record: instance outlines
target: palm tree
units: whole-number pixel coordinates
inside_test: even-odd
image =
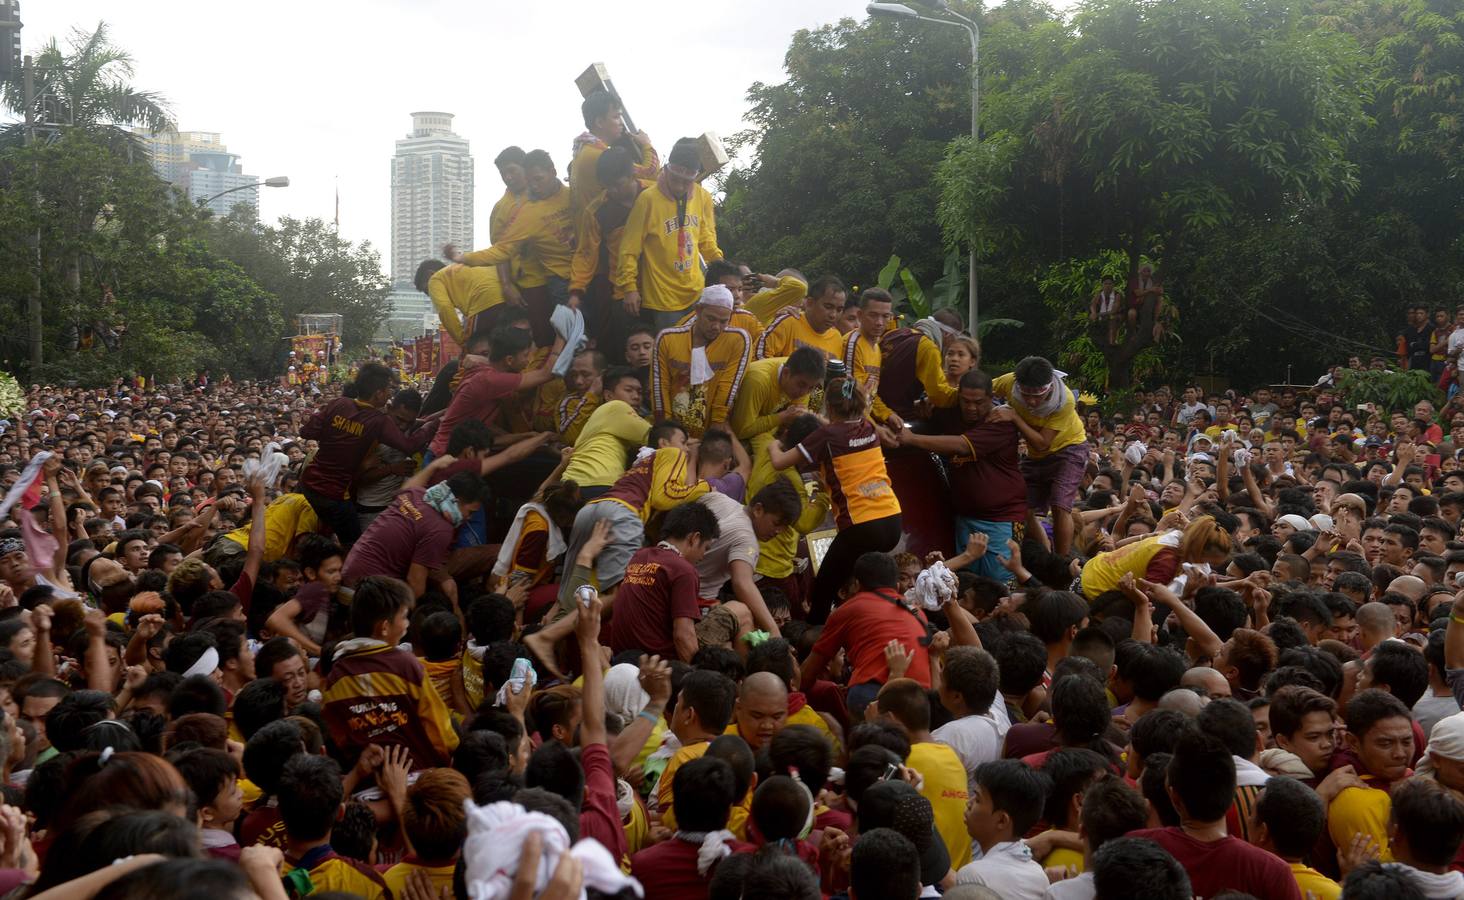
[[[136,89],[130,82],[135,70],[131,55],[110,42],[106,23],[102,21],[92,33],[74,29],[64,50],[53,37],[34,61],[35,91],[31,111],[36,122],[49,129],[84,128],[111,143],[132,142],[131,126],[140,126],[155,133],[175,127],[167,102],[160,94]],[[23,118],[27,101],[18,81],[3,85],[5,105]],[[23,126],[17,123],[5,129],[5,138],[20,138]]]
[[[33,63],[34,94],[27,98],[22,79],[0,85],[4,103],[22,120],[0,128],[0,150],[17,147],[28,140],[25,118],[33,119],[39,134],[49,137],[78,133],[129,160],[137,159],[142,147],[130,128],[138,125],[154,133],[175,128],[167,102],[158,94],[137,89],[129,82],[135,71],[132,56],[110,42],[106,22],[100,22],[94,31],[73,30],[64,49],[53,37]],[[27,304],[29,358],[33,368],[42,364],[43,303],[38,272],[36,286]],[[101,199],[77,194],[69,205],[76,214],[70,229],[79,235],[95,228],[102,205]],[[82,256],[77,252],[67,252],[61,262],[65,286],[73,303],[81,294]],[[37,265],[42,257],[38,248]]]

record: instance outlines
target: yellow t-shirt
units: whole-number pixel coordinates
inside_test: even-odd
[[[1086,429],[1076,410],[1076,400],[1070,388],[1064,387],[1067,397],[1061,407],[1053,414],[1045,417],[1031,416],[1021,412],[1020,408],[1014,407],[1031,427],[1037,430],[1052,429],[1056,432],[1048,448],[1040,452],[1029,446],[1028,455],[1034,459],[1045,457],[1071,446],[1086,442]],[[1010,402],[1014,385],[1014,374],[1008,373],[993,380],[993,395]]]
[[[651,425],[624,401],[613,400],[601,404],[588,418],[574,444],[574,452],[563,477],[567,481],[573,481],[580,486],[611,486],[626,471],[627,453],[643,445]]]
[[[769,323],[787,306],[800,307],[807,293],[807,285],[803,280],[788,274],[779,279],[779,284],[773,288],[764,288],[745,298],[743,306],[765,323]]]
[[[972,860],[972,841],[966,829],[965,814],[968,796],[968,777],[965,767],[953,749],[945,744],[922,742],[913,745],[905,764],[921,774],[924,782],[921,793],[932,805],[936,828],[950,855],[951,867],[958,870]]]
[[[704,756],[709,746],[709,742],[703,741],[682,748],[669,761],[657,785],[657,802],[662,824],[669,829],[675,830],[674,799],[672,788],[675,773],[681,766],[690,761]],[[727,829],[737,835],[745,836],[747,823],[750,816],[751,789],[748,795],[731,808]]]
[[[816,494],[817,500],[811,499],[796,469],[774,470],[767,451],[772,441],[772,434],[765,434],[753,441],[748,449],[754,460],[746,495],[751,497],[778,478],[786,478],[797,490],[801,505],[801,513],[793,528],[782,528],[771,540],[759,542],[759,555],[755,571],[758,575],[773,578],[783,578],[792,575],[800,536],[815,530],[821,526],[829,512],[830,506],[827,495],[823,493]]]
[[[1338,900],[1341,895],[1341,888],[1339,884],[1316,870],[1299,861],[1290,864],[1293,874],[1304,897],[1314,897],[1318,900]]]
[[[471,266],[497,266],[518,258],[523,271],[517,278],[520,287],[537,287],[546,284],[551,275],[568,280],[571,274],[571,262],[575,233],[575,223],[570,208],[569,188],[561,186],[551,197],[527,201],[495,244],[486,249],[463,254],[462,263]]]
[[[568,393],[563,380],[555,379],[540,388],[532,424],[535,431],[551,431],[558,434],[562,442],[573,445],[596,408],[601,404],[603,398],[599,392]]]
[[[1066,867],[1071,867],[1074,873],[1079,874],[1085,871],[1084,853],[1078,851],[1060,847],[1053,850],[1041,863],[1044,868],[1049,868],[1061,866]]]
[[[817,332],[809,325],[803,312],[787,311],[776,315],[759,338],[755,347],[755,358],[760,359],[789,356],[798,347],[812,347],[821,351],[827,359],[839,357],[843,353],[845,337],[833,325],[821,332]]]
[[[632,206],[620,242],[618,263],[615,267],[615,298],[623,297],[630,291],[640,291],[643,309],[661,311],[684,310],[695,301],[704,286],[702,266],[724,256],[716,240],[714,204],[710,194],[698,184],[693,184],[690,196],[683,202],[673,199],[658,186],[642,191]]]
[[[420,870],[426,872],[430,879],[434,890],[446,889],[451,893],[456,862],[440,866],[429,866],[403,861],[391,867],[382,875],[393,897],[404,897],[407,879],[413,871]]]
[[[272,562],[286,555],[292,542],[298,535],[318,531],[320,524],[318,517],[303,494],[290,493],[282,495],[268,505],[265,512],[265,541],[264,562]],[[226,538],[248,549],[250,525],[246,524],[226,534]]]
[[[427,291],[443,328],[461,345],[466,340],[464,322],[500,304],[504,299],[497,269],[490,267],[476,267],[454,264],[442,268],[429,279]]]
[[[1330,804],[1327,811],[1327,826],[1334,845],[1338,847],[1347,847],[1355,834],[1364,833],[1373,837],[1379,849],[1379,860],[1390,863],[1393,859],[1387,835],[1391,809],[1390,795],[1381,789],[1370,787],[1363,788],[1351,787],[1343,790]],[[1364,781],[1370,780],[1370,776],[1364,776]]]
[[[526,194],[516,195],[506,190],[504,194],[495,204],[490,214],[490,244],[497,241],[500,237],[512,223],[528,199]]]

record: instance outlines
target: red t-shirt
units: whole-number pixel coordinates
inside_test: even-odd
[[[638,649],[667,658],[677,658],[672,628],[675,618],[700,619],[700,608],[698,598],[699,581],[695,568],[675,550],[659,545],[638,550],[627,565],[625,576],[615,596],[614,613],[609,625],[609,645],[615,653],[630,649]]]
[[[236,838],[241,846],[250,846],[258,844],[285,849],[287,844],[285,829],[278,808],[273,806],[264,806],[252,810],[243,817]]]
[[[963,433],[969,452],[951,457],[949,470],[956,515],[992,522],[1022,522],[1026,515],[1026,484],[1020,470],[1017,448],[1019,433],[1014,422],[981,422],[967,428]]]
[[[681,840],[673,837],[640,851],[631,857],[631,875],[639,881],[645,890],[644,900],[706,900],[710,881],[716,867],[709,869],[706,877],[701,876],[697,869],[697,855],[701,845]],[[731,840],[728,845],[734,853],[755,849],[753,845]]]
[[[897,639],[909,650],[914,649],[914,658],[905,674],[927,688],[931,687],[928,651],[921,641],[927,637],[926,621],[922,613],[900,606],[893,589],[886,589],[886,596],[871,592],[862,592],[854,595],[831,613],[814,648],[824,659],[833,659],[839,649],[844,648],[852,673],[848,683],[852,686],[872,681],[883,683],[889,680],[889,671],[883,650],[890,640]],[[615,604],[619,613],[619,595]]]
[[[1049,723],[1020,723],[1011,725],[1004,740],[1003,758],[1020,759],[1057,748],[1055,727]]]
[[[1216,842],[1204,842],[1187,835],[1178,826],[1156,829],[1143,829],[1130,832],[1128,836],[1152,840],[1169,852],[1183,867],[1189,875],[1193,894],[1203,900],[1229,890],[1234,890],[1250,894],[1260,900],[1303,900],[1300,890],[1289,865],[1276,856],[1233,836],[1227,836]]]
[[[617,790],[612,761],[606,746],[600,742],[582,747],[580,760],[585,780],[585,788],[580,819],[580,836],[597,839],[610,853],[619,862],[627,853],[626,835],[617,807]]]
[[[522,374],[501,371],[491,366],[483,366],[470,371],[463,377],[444,414],[430,449],[434,456],[445,453],[453,429],[459,422],[472,418],[489,424],[497,417],[501,402],[518,391],[522,382]]]
[[[446,563],[457,528],[424,501],[424,489],[415,488],[403,492],[376,518],[349,552],[342,574],[343,583],[354,585],[364,577],[375,575],[404,578],[412,564],[421,564],[429,570],[439,569]]]

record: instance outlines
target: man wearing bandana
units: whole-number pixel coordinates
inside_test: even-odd
[[[1051,512],[1054,551],[1063,556],[1070,551],[1073,539],[1073,524],[1070,514],[1088,459],[1084,425],[1076,410],[1076,398],[1049,361],[1040,357],[1027,357],[1018,364],[1014,372],[999,377],[993,381],[993,394],[1011,404],[1018,416],[1014,420],[1026,443],[1026,457],[1020,465],[1027,484],[1028,502],[1028,529],[1035,535],[1040,527],[1036,517],[1043,512]]]
[[[409,486],[374,521],[349,552],[342,575],[342,583],[352,586],[372,574],[405,580],[418,598],[428,589],[429,579],[450,596],[456,596],[455,584],[450,576],[443,573],[459,525],[479,508],[486,491],[480,477],[472,472],[461,472],[429,488]]]

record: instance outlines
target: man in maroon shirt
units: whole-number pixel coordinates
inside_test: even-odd
[[[673,805],[678,829],[672,837],[642,850],[631,857],[631,873],[645,888],[645,900],[705,900],[716,863],[731,852],[751,851],[754,847],[737,841],[726,829],[732,806],[737,799],[734,773],[730,765],[720,758],[704,756],[687,762],[676,771],[673,778]],[[718,851],[712,849],[718,844],[725,849]]]
[[[582,698],[582,719],[579,729],[580,763],[584,776],[584,793],[580,813],[580,836],[594,838],[606,847],[617,862],[625,860],[628,849],[625,833],[618,808],[616,776],[607,743],[605,707],[604,676],[598,662],[601,658],[599,640],[603,603],[596,597],[588,606],[582,606],[577,617],[576,632],[581,660],[594,660],[596,664],[584,666]]]
[[[631,558],[616,594],[608,644],[614,653],[635,648],[667,659],[677,658],[688,663],[699,647],[694,627],[700,618],[699,581],[695,567],[720,532],[716,515],[708,506],[693,502],[673,508],[667,514],[661,529],[662,541],[656,545],[639,550]]]
[[[1134,831],[1129,836],[1152,840],[1171,854],[1189,874],[1194,894],[1203,899],[1234,889],[1262,900],[1301,900],[1301,893],[1289,865],[1276,856],[1227,833],[1225,817],[1233,801],[1236,782],[1235,765],[1230,750],[1212,738],[1197,732],[1180,737],[1167,771],[1166,789],[1181,820],[1181,826]]]
[[[379,443],[407,454],[419,453],[432,437],[436,422],[426,422],[404,435],[393,419],[383,411],[392,393],[396,377],[384,364],[372,362],[362,366],[354,382],[347,386],[346,394],[320,408],[301,429],[301,437],[319,442],[319,449],[300,475],[300,489],[322,522],[330,526],[343,546],[348,547],[361,535],[358,515],[352,498],[354,481],[368,453]]]
[[[1026,518],[1026,485],[1019,468],[1018,443],[1020,434],[1014,422],[1015,414],[1010,407],[994,407],[992,400],[992,378],[978,369],[963,374],[958,387],[959,422],[948,416],[938,416],[947,434],[922,435],[905,428],[899,435],[900,444],[951,456],[949,472],[956,517],[955,546],[967,547],[969,536],[977,532],[987,536],[987,553],[966,569],[976,574],[1005,581],[1011,577],[1001,561],[1010,555],[1006,542],[1013,537],[1013,526]]]
[[[442,423],[430,448],[433,455],[441,455],[447,448],[453,428],[460,422],[472,418],[494,427],[502,402],[520,391],[533,390],[555,378],[552,368],[563,342],[558,339],[541,367],[525,372],[535,352],[532,336],[527,330],[502,325],[491,333],[488,364],[461,369],[462,376],[444,413]]]
[[[456,584],[444,571],[459,525],[480,508],[486,489],[480,477],[472,472],[460,472],[433,488],[407,487],[374,521],[349,552],[342,575],[342,582],[350,587],[369,575],[386,576],[405,580],[419,599],[427,589],[430,578],[450,597],[456,597]]]

